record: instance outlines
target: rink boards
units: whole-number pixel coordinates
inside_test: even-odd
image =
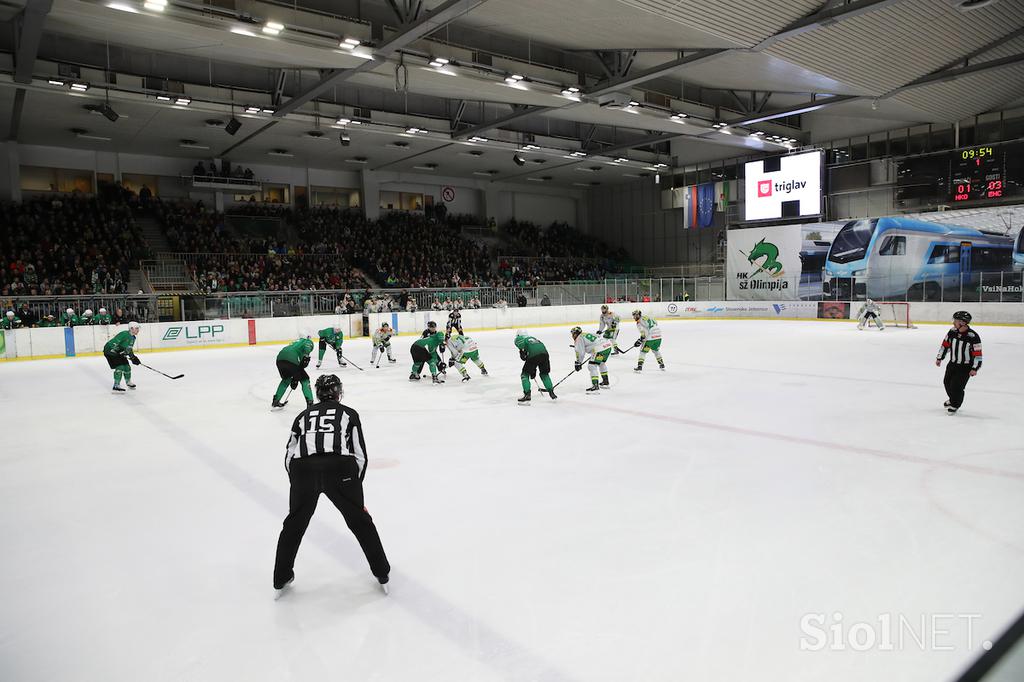
[[[144,323],[134,347],[142,352],[284,343],[306,332],[315,336],[319,329],[339,322],[347,339],[364,336],[364,316],[360,314],[249,319],[231,319],[183,322]],[[824,315],[819,302],[710,301],[702,302],[609,303],[613,311],[622,317],[624,326],[631,325],[630,311],[639,309],[661,321],[677,319],[723,319],[838,320]],[[22,329],[0,332],[0,360],[43,359],[100,354],[107,340],[127,327],[110,325],[69,328]],[[572,324],[596,324],[600,305],[585,305],[494,308],[462,311],[463,329],[471,331]],[[912,318],[915,324],[931,322],[946,324],[955,310],[970,309],[976,324],[1024,324],[1024,305],[1017,303],[912,303]],[[443,310],[411,313],[372,313],[366,319],[371,330],[386,322],[400,334],[418,334],[431,319],[443,328],[449,313]],[[856,314],[857,304],[850,304],[842,321]]]

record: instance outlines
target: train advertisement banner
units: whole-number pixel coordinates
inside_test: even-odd
[[[727,297],[731,300],[797,300],[799,275],[801,271],[800,251],[801,247],[801,225],[787,225],[770,227],[727,230]]]

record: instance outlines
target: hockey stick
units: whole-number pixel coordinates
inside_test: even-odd
[[[567,379],[578,371],[574,369],[571,373],[567,375],[553,385],[551,390],[553,390]],[[541,387],[540,392],[548,393],[550,391]]]
[[[341,353],[339,353],[340,356],[350,364],[351,364],[355,367],[360,371],[366,371]]]
[[[184,374],[180,374],[172,376],[156,369],[150,366],[140,362],[140,364],[144,367],[162,375],[172,380],[176,380],[184,377]]]
[[[379,368],[380,361],[382,358],[384,354],[384,345],[377,347],[379,354],[375,364],[375,368]]]
[[[272,409],[283,407],[287,404],[288,400],[293,389],[289,386],[288,391],[284,394],[283,399],[276,407],[272,405]]]

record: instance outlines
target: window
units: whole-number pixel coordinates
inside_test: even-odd
[[[885,237],[879,251],[879,255],[886,256],[897,256],[906,255],[906,236],[889,235]]]
[[[875,220],[850,221],[838,232],[830,250],[829,260],[838,263],[847,263],[864,258],[876,224]]]
[[[960,247],[957,245],[935,245],[932,250],[928,260],[928,264],[935,264],[956,263],[960,261]]]

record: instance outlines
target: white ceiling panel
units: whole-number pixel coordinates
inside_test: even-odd
[[[460,23],[549,45],[575,49],[619,49],[644,47],[683,48],[738,47],[743,45],[697,27],[682,24],[630,3],[605,0],[490,0],[460,19]]]
[[[778,32],[793,22],[817,11],[822,5],[822,0],[733,0],[726,2],[718,0],[617,0],[621,4],[640,9],[664,21],[669,21],[689,30],[698,30],[735,45],[749,47]]]
[[[881,10],[860,15],[823,28],[798,35],[768,49],[768,53],[871,94],[880,95],[955,61],[958,56],[965,55],[1024,25],[1024,2],[1001,2],[967,13],[956,10],[945,0],[907,0]]]

